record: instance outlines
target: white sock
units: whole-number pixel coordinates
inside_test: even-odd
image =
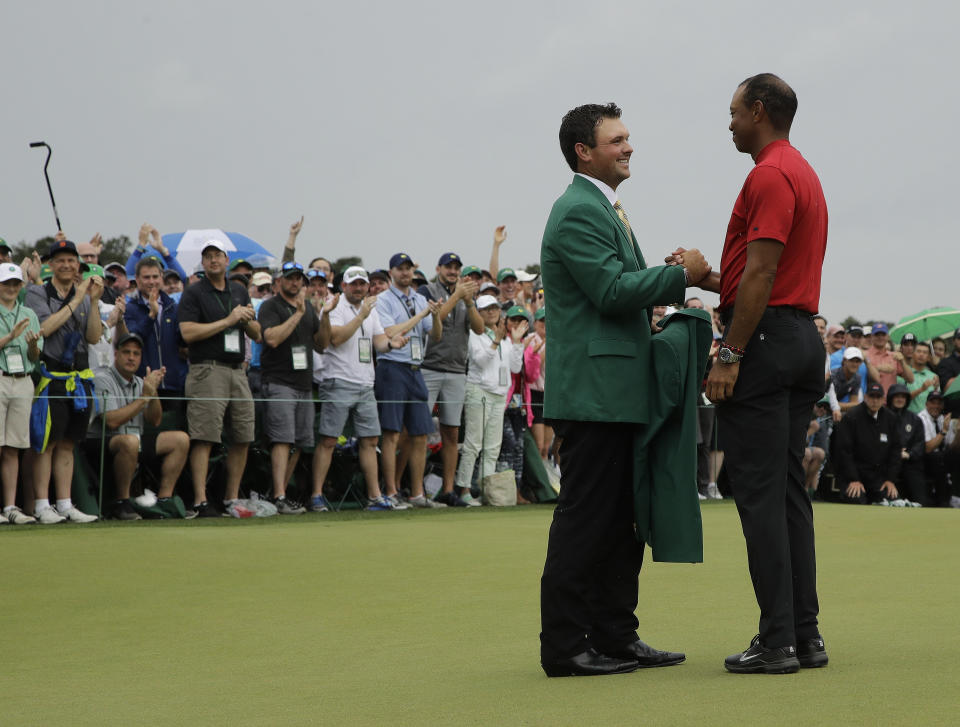
[[[7,506],[3,508],[3,514],[5,515],[9,513],[16,508],[13,507],[15,506]]]
[[[39,513],[39,512],[50,507],[49,499],[35,499],[35,512]]]
[[[65,512],[72,508],[72,501],[70,497],[65,499],[57,499],[56,504],[56,509],[61,513]]]

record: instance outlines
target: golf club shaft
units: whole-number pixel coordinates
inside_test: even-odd
[[[52,153],[52,148],[45,142],[33,142],[28,145],[32,148],[45,147],[47,150],[47,155],[44,167],[44,173],[46,182],[54,213],[58,231],[62,231],[62,227],[60,221],[48,173],[48,167]]]

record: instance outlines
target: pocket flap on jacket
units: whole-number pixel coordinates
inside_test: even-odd
[[[588,356],[612,356],[637,357],[637,343],[629,340],[613,339],[593,339],[588,344]]]

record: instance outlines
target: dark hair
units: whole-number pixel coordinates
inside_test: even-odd
[[[578,159],[575,149],[576,143],[582,143],[591,148],[596,145],[595,130],[604,118],[620,118],[622,111],[613,101],[606,105],[590,104],[579,106],[569,111],[562,119],[559,135],[561,150],[568,164],[573,171],[577,172]]]
[[[163,271],[164,267],[160,260],[154,256],[151,255],[140,259],[136,265],[135,271],[135,275],[139,275],[142,268],[150,266],[156,267]]]
[[[308,268],[312,267],[314,263],[321,260],[328,263],[331,268],[333,267],[330,261],[323,257],[316,257],[308,263]]]
[[[922,346],[926,348],[929,353],[932,353],[932,344],[926,341],[920,341],[916,343],[917,348],[918,348]]]
[[[762,73],[746,79],[738,86],[744,88],[744,102],[749,108],[757,101],[761,102],[775,130],[783,132],[789,132],[798,105],[796,94],[790,86],[776,75],[768,73]]]

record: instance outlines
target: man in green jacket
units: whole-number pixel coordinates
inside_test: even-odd
[[[633,435],[649,420],[648,388],[657,384],[650,377],[650,307],[683,300],[687,286],[700,282],[711,270],[699,251],[684,251],[684,266],[647,268],[615,189],[628,177],[632,148],[615,104],[576,107],[565,116],[560,127],[560,147],[576,177],[554,205],[542,239],[541,264],[545,295],[551,309],[546,377],[550,383],[545,400],[545,417],[557,421],[562,472],[561,489],[551,528],[541,587],[541,663],[548,676],[592,675],[629,672],[641,667],[666,666],[684,661],[684,654],[655,650],[638,639],[635,614],[643,546],[635,534],[633,512]]]

